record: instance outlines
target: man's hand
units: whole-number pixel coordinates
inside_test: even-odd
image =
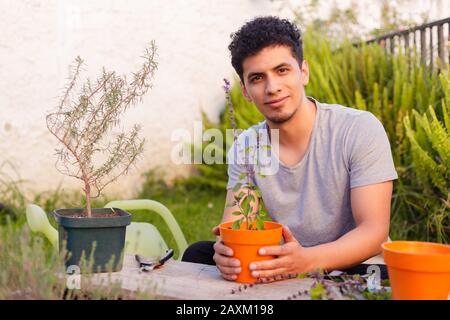
[[[232,249],[224,245],[220,237],[219,237],[214,245],[215,255],[214,253],[213,259],[215,262],[217,267],[222,274],[223,278],[227,280],[232,281],[236,280],[237,276],[241,271],[240,265],[240,261],[236,258],[232,258],[233,254]],[[212,229],[213,233],[218,236],[220,235],[220,231],[218,225]]]
[[[313,265],[307,249],[301,246],[299,242],[295,239],[288,227],[283,226],[283,235],[285,242],[283,245],[266,247],[260,248],[259,253],[261,255],[273,255],[278,257],[274,259],[262,261],[252,262],[249,267],[252,272],[252,276],[256,278],[260,278],[262,282],[266,282],[274,280],[279,280],[287,276],[305,272],[312,271]]]

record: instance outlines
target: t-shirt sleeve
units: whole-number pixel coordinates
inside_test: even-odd
[[[350,188],[374,184],[397,179],[398,177],[394,164],[388,137],[381,122],[370,112],[363,112],[358,118],[349,133],[348,138],[348,163],[350,178]]]

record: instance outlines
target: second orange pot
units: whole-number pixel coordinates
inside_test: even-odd
[[[237,277],[236,282],[243,283],[255,283],[257,279],[251,276],[251,272],[249,268],[249,263],[255,261],[275,259],[275,256],[262,256],[258,254],[258,250],[262,247],[279,245],[282,239],[282,225],[278,223],[266,221],[264,224],[265,230],[245,230],[245,221],[241,226],[241,230],[232,230],[231,228],[232,222],[223,223],[219,226],[221,238],[226,246],[230,247],[233,251],[234,257],[240,260],[242,272]]]
[[[425,242],[411,241],[395,241],[382,244],[384,259],[388,267],[388,271],[391,284],[393,299],[404,300],[440,299],[447,300],[450,290],[450,246],[441,244]]]

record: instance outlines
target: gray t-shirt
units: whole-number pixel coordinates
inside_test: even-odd
[[[288,226],[298,241],[304,246],[313,246],[334,241],[355,227],[351,208],[350,193],[351,188],[397,179],[397,174],[394,166],[388,137],[380,121],[372,113],[334,104],[321,103],[309,97],[316,105],[317,111],[308,149],[300,162],[291,168],[278,160],[275,152],[271,152],[271,156],[277,163],[277,170],[264,176],[255,175],[254,183],[260,188],[265,205],[273,220]],[[242,163],[232,163],[228,160],[228,190],[238,182],[245,182],[240,174],[246,170]],[[269,142],[266,122],[262,122],[241,133],[238,143],[256,129],[266,135],[265,139]],[[228,154],[229,160],[236,151],[236,146],[234,143]]]

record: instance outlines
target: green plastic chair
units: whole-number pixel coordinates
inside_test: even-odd
[[[58,232],[50,223],[46,214],[42,208],[34,204],[29,204],[26,208],[26,216],[28,225],[33,232],[43,233],[53,246],[54,248],[58,248]]]
[[[163,255],[168,248],[166,243],[157,228],[153,225],[149,223],[139,222],[132,222],[127,228],[125,242],[125,254],[140,254],[149,257],[159,257]],[[169,209],[160,203],[152,200],[147,200],[141,199],[139,200],[126,200],[112,201],[105,205],[105,208],[113,207],[128,211],[135,210],[146,210],[155,212],[159,214],[167,224],[175,239],[179,252],[178,260],[180,260],[187,247],[187,242],[181,229]],[[33,232],[40,232],[49,240],[56,250],[58,247],[58,232],[50,223],[44,210],[40,207],[34,204],[29,204],[26,209],[27,222],[30,228]]]
[[[166,243],[156,227],[149,223],[133,222],[127,227],[125,253],[141,254],[145,256],[149,256],[158,257],[163,255],[168,248]],[[159,202],[146,199],[138,199],[134,200],[121,200],[111,201],[103,207],[108,208],[118,208],[126,211],[143,210],[159,214],[168,226],[176,242],[179,252],[178,260],[180,260],[188,245],[183,233],[176,220],[168,208]]]

